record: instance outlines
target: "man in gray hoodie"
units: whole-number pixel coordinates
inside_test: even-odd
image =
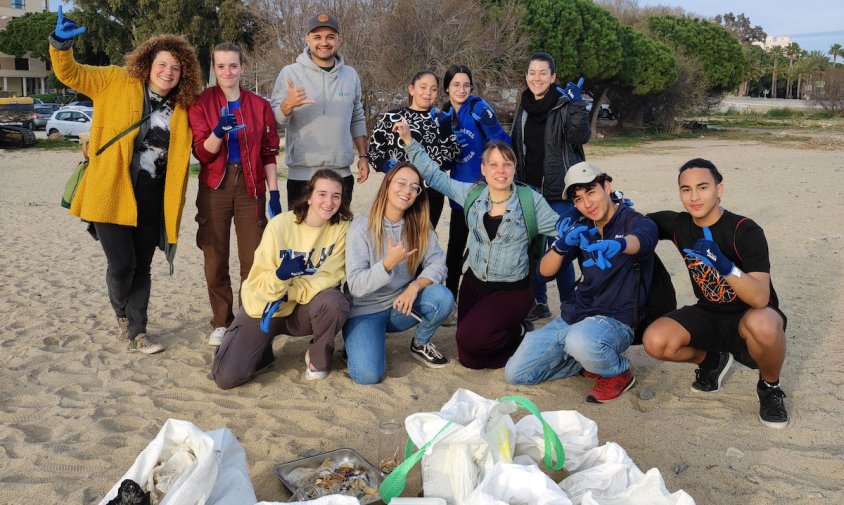
[[[344,179],[343,199],[350,203],[354,182],[350,167],[358,151],[358,183],[364,183],[369,173],[365,116],[361,100],[361,84],[358,74],[352,67],[345,65],[344,60],[337,52],[342,42],[339,32],[339,24],[335,18],[325,13],[319,13],[310,20],[306,42],[307,46],[294,63],[284,67],[278,75],[271,98],[271,102],[277,122],[286,128],[286,150],[288,206],[306,192],[308,181],[317,170],[324,168],[333,169]]]

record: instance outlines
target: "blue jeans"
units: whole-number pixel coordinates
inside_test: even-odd
[[[571,301],[572,293],[572,287],[574,283],[574,269],[573,264],[569,263],[561,268],[557,273],[555,277],[559,294],[560,302]],[[535,274],[531,276],[531,283],[536,304],[547,304],[548,299],[546,283],[551,281],[540,279],[536,272],[532,272]],[[556,200],[548,202],[552,209],[556,211],[560,217],[580,217],[580,215],[571,202],[567,200]],[[556,238],[548,237],[545,250],[548,251]]]
[[[622,354],[632,343],[634,333],[631,327],[613,318],[605,316],[593,316],[570,325],[558,317],[542,328],[528,333],[514,355],[510,358],[505,367],[505,379],[512,384],[536,384],[544,381],[569,377],[578,373],[583,369],[605,377],[612,377],[622,373],[629,369],[630,365],[629,359]]]
[[[413,341],[420,346],[430,342],[435,332],[448,317],[454,305],[454,296],[443,284],[433,284],[422,290],[414,301],[413,310],[422,316],[422,322],[391,308],[374,313],[354,316],[348,319],[344,325],[343,332],[348,360],[348,371],[352,379],[358,384],[375,384],[381,381],[385,373],[386,365],[386,333],[402,332],[418,324]]]

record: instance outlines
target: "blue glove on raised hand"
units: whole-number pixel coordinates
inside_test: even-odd
[[[281,262],[275,273],[279,279],[283,281],[306,274],[307,267],[304,255],[298,255],[291,249],[281,252]]]
[[[703,227],[704,238],[697,240],[691,249],[684,249],[685,253],[698,259],[711,268],[715,269],[721,277],[725,277],[729,275],[735,266],[720,250],[718,246],[714,241],[709,227]]]
[[[280,200],[280,195],[279,190],[270,190],[270,199],[268,205],[268,211],[271,219],[282,212]]]
[[[397,160],[393,159],[387,159],[382,165],[382,170],[385,174],[386,173],[393,169],[397,164]]]
[[[557,90],[560,91],[564,99],[573,104],[577,104],[582,102],[582,91],[584,80],[582,76],[575,85],[571,82],[567,83],[565,90],[557,86]]]
[[[222,139],[225,135],[242,129],[246,127],[246,124],[238,125],[236,117],[232,114],[229,114],[226,107],[222,107],[219,121],[217,126],[213,130],[214,135]]]
[[[504,138],[506,134],[497,119],[494,112],[490,106],[485,100],[481,99],[473,107],[471,115],[480,125],[483,132],[488,139],[497,139]]]
[[[632,200],[628,198],[625,198],[623,192],[619,190],[613,190],[610,194],[612,203],[621,204],[632,209],[633,209],[634,204]]]
[[[609,261],[607,261],[626,249],[627,245],[626,239],[622,237],[617,239],[609,239],[591,244],[586,247],[585,252],[594,256],[584,261],[582,265],[584,268],[593,266],[597,266],[599,269],[604,270],[613,266]]]
[[[451,129],[455,136],[457,144],[462,148],[468,148],[469,144],[468,140],[466,136],[461,129],[457,128],[456,125],[452,124]]]
[[[440,127],[449,126],[452,121],[453,117],[453,109],[450,109],[446,112],[440,110],[434,107],[430,110],[429,114],[432,120]]]
[[[72,39],[83,33],[87,30],[85,27],[78,27],[76,23],[70,19],[63,16],[62,7],[60,4],[57,12],[58,16],[56,27],[53,36],[57,41],[62,42]]]
[[[583,250],[587,248],[591,242],[591,238],[597,235],[598,231],[597,227],[588,228],[586,225],[581,225],[573,228],[566,234],[565,239],[566,244],[570,246],[576,246]]]
[[[571,217],[565,217],[557,221],[556,228],[557,234],[558,236],[552,244],[551,248],[557,253],[564,256],[570,246],[566,242],[566,237],[569,231],[571,231],[576,225],[576,221],[573,221]]]

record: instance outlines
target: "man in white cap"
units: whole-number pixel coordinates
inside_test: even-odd
[[[338,51],[342,41],[338,20],[322,11],[311,18],[305,40],[306,47],[293,64],[285,66],[278,75],[271,98],[271,102],[277,122],[286,128],[286,150],[288,206],[306,193],[308,182],[316,171],[323,168],[334,169],[344,180],[343,199],[350,203],[354,182],[350,167],[357,153],[358,183],[364,183],[369,173],[365,116],[361,100],[361,83],[357,72],[345,63]]]
[[[561,303],[561,315],[540,329],[527,333],[522,343],[505,367],[505,377],[511,384],[533,384],[580,374],[595,381],[586,401],[601,403],[616,398],[636,384],[629,359],[623,354],[633,341],[635,330],[644,316],[647,286],[639,279],[651,279],[654,262],[654,250],[657,243],[657,230],[654,223],[625,204],[612,202],[612,178],[597,167],[584,161],[570,167],[565,177],[564,199],[571,201],[583,217],[574,223],[564,218],[558,225],[558,238],[539,264],[539,275],[550,278],[577,258],[581,262],[582,278],[570,300]]]

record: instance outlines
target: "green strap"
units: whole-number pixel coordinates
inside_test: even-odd
[[[498,399],[499,402],[512,401],[519,407],[533,414],[539,421],[543,427],[544,439],[544,463],[547,468],[553,470],[559,470],[563,468],[565,460],[565,452],[561,442],[558,436],[551,426],[545,421],[535,404],[526,398],[519,396],[508,396]]]
[[[379,488],[379,493],[383,502],[387,504],[395,497],[400,495],[406,484],[407,475],[410,471],[422,458],[425,452],[453,423],[449,420],[430,441],[426,443],[417,451],[408,457],[391,472],[382,482]],[[412,448],[412,443],[409,439],[406,445],[406,456]]]
[[[535,205],[533,198],[533,190],[529,187],[521,183],[516,183],[517,192],[528,233],[529,241],[532,241],[538,234],[538,229]]]
[[[466,199],[463,206],[464,214],[464,219],[468,226],[468,215],[470,207],[471,207],[486,187],[486,184],[482,183],[475,183],[470,189]]]
[[[98,156],[105,150],[120,139],[129,133],[133,130],[141,126],[144,122],[148,120],[152,114],[160,108],[167,100],[166,98],[162,100],[155,106],[152,109],[148,114],[122,132],[117,135],[96,151],[96,155]]]

